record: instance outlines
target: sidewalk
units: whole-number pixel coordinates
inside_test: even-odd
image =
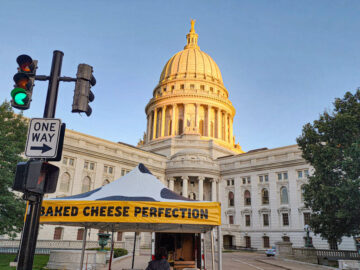
[[[305,270],[303,269],[310,270],[327,270],[331,269],[334,270],[339,268],[328,267],[328,266],[317,265],[299,261],[286,259],[276,258],[272,259],[257,259],[255,260],[269,265],[270,265],[279,267],[283,269],[290,270]]]
[[[125,257],[125,258],[118,260],[112,263],[112,265],[111,269],[114,270],[131,269],[132,263],[132,255],[128,256]],[[148,263],[150,260],[150,256],[138,255],[136,257],[135,255],[134,269],[144,269],[147,267]],[[108,266],[109,268],[108,264],[107,266],[99,270],[108,270]]]

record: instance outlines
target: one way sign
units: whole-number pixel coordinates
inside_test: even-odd
[[[61,119],[45,118],[33,118],[30,122],[25,152],[25,156],[33,158],[55,158],[57,155],[59,143],[60,134],[61,126]]]

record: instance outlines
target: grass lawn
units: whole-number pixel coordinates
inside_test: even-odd
[[[0,269],[3,270],[12,270],[17,269],[14,267],[10,267],[9,265],[14,259],[16,255],[14,254],[0,254]],[[35,255],[33,267],[33,270],[40,270],[44,268],[42,267],[45,267],[49,259],[49,255]]]

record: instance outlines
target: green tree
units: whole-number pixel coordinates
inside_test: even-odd
[[[302,135],[296,140],[301,149],[303,158],[313,166],[314,170],[313,175],[309,177],[309,182],[305,185],[304,194],[305,205],[313,210],[310,223],[313,232],[328,240],[331,247],[336,249],[338,244],[343,236],[354,236],[360,234],[360,89],[358,89],[354,95],[349,92],[346,93],[343,99],[337,98],[334,103],[334,108],[332,112],[325,112],[319,116],[319,120],[315,120],[312,124],[308,123],[303,128]]]
[[[9,103],[6,101],[0,105],[0,235],[8,235],[13,238],[22,229],[24,216],[25,204],[23,200],[13,192],[11,188],[14,180],[17,163],[23,161],[23,158],[19,155],[24,152],[26,139],[27,128],[27,124],[21,114],[15,115]]]

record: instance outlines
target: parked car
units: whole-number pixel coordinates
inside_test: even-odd
[[[272,248],[266,250],[265,253],[267,256],[268,257],[277,255],[276,254],[276,247],[274,246],[272,246]]]

